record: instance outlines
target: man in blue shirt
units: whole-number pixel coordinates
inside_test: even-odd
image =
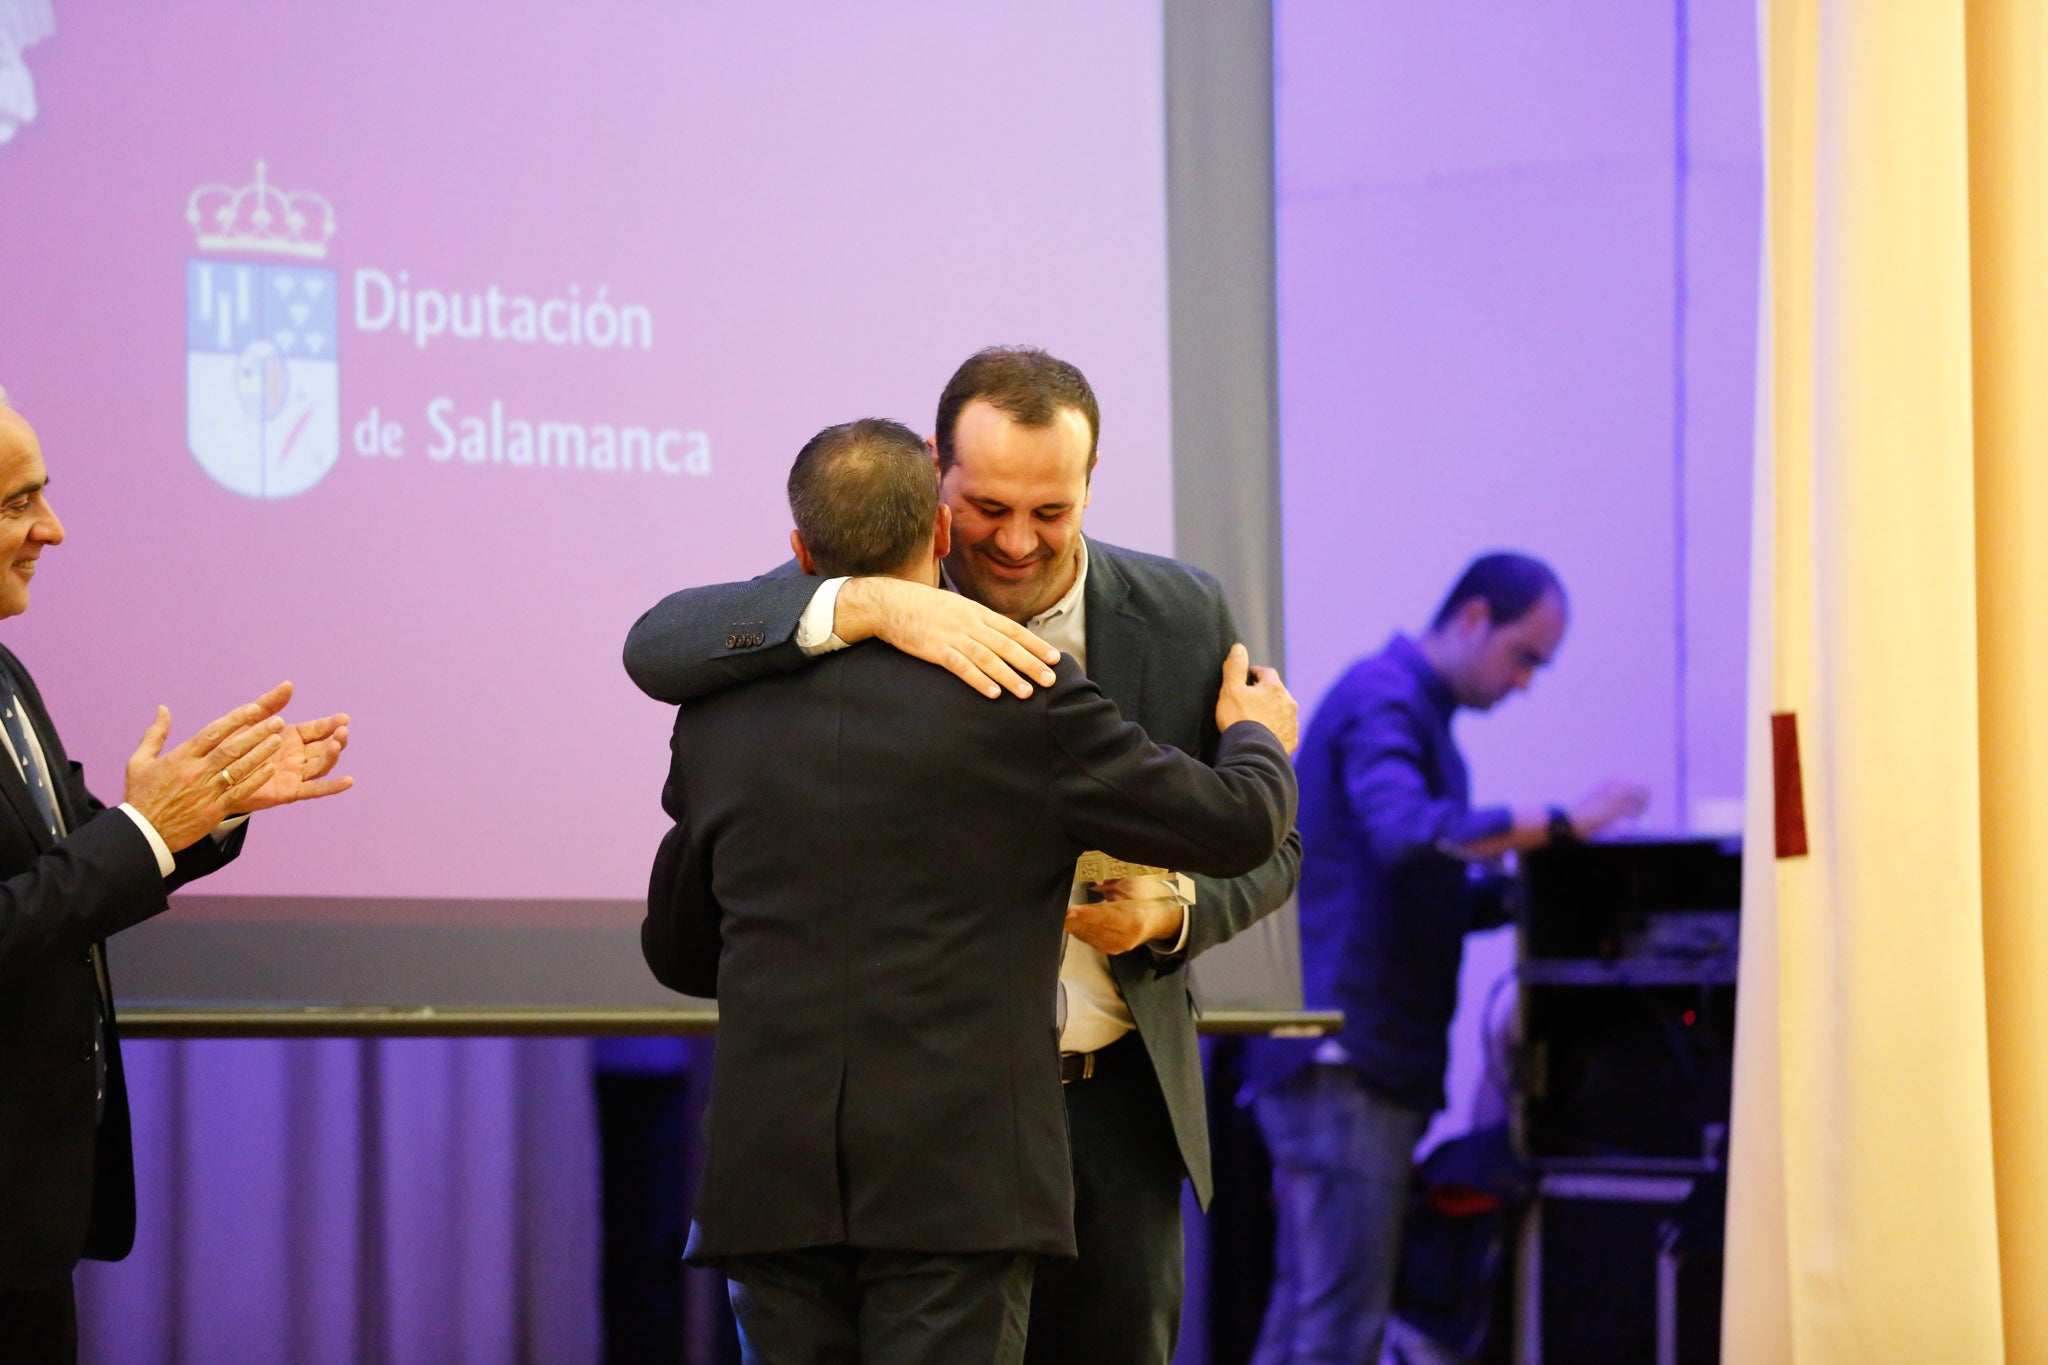
[[[1527,556],[1496,552],[1468,566],[1421,637],[1394,636],[1381,651],[1354,664],[1321,702],[1297,754],[1303,860],[1299,899],[1306,1004],[1345,1011],[1345,1028],[1332,1040],[1260,1040],[1250,1058],[1256,1113],[1273,1158],[1277,1210],[1276,1275],[1254,1365],[1377,1360],[1397,1267],[1405,1193],[1413,1149],[1444,1099],[1443,1082],[1465,932],[1503,923],[1505,876],[1484,866],[1506,853],[1587,836],[1646,808],[1647,791],[1632,782],[1606,781],[1572,807],[1472,808],[1468,775],[1450,728],[1459,708],[1487,711],[1552,662],[1567,627],[1564,588],[1548,565]]]

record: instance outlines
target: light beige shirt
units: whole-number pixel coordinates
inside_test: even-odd
[[[1062,1052],[1090,1052],[1111,1044],[1136,1027],[1111,971],[1107,955],[1069,935],[1064,941],[1060,978],[1066,1001],[1066,1018],[1059,1045]],[[1055,605],[1023,624],[1055,648],[1073,656],[1085,672],[1087,666],[1085,589],[1089,557],[1083,540],[1080,568],[1070,589]]]

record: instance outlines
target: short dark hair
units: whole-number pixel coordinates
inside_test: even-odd
[[[933,535],[939,492],[930,452],[918,435],[899,422],[870,418],[826,428],[808,441],[797,456],[788,477],[787,493],[793,519],[818,573],[825,577],[889,573],[901,568]]]
[[[1079,368],[1036,347],[989,347],[974,354],[957,369],[940,396],[935,428],[939,472],[942,476],[955,462],[954,432],[960,412],[974,399],[986,401],[1020,425],[1037,429],[1050,425],[1061,410],[1071,408],[1083,414],[1089,430],[1088,470],[1091,474],[1096,461],[1100,427],[1099,403]]]
[[[1548,593],[1555,593],[1561,601],[1565,598],[1561,581],[1547,563],[1530,556],[1509,552],[1492,552],[1473,559],[1456,582],[1432,621],[1432,630],[1446,625],[1466,603],[1475,598],[1485,600],[1493,626],[1508,625],[1522,618]]]

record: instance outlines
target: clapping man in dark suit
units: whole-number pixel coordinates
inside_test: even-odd
[[[1221,665],[1214,767],[1151,742],[1065,657],[1046,688],[1025,701],[991,706],[933,667],[875,642],[680,707],[664,804],[676,822],[657,859],[642,940],[650,966],[667,985],[721,1002],[706,1168],[690,1252],[726,1267],[749,1361],[1019,1361],[1037,1258],[1074,1256],[1073,1198],[1058,1039],[1062,934],[1077,855],[1091,849],[1222,877],[1267,863],[1292,827],[1294,704],[1270,669],[1249,676],[1241,646]],[[806,575],[886,574],[934,588],[953,524],[921,440],[900,425],[872,420],[826,430],[805,447],[789,477],[796,553]]]
[[[345,715],[292,725],[278,718],[292,691],[289,682],[220,718],[183,743],[165,750],[171,718],[161,707],[127,765],[123,803],[107,810],[85,788],[79,766],[69,761],[33,681],[14,654],[0,647],[0,1065],[0,1361],[74,1362],[78,1345],[71,1274],[79,1258],[121,1259],[133,1245],[135,1217],[129,1119],[103,941],[167,908],[167,892],[222,865],[239,853],[249,812],[344,791],[352,779],[327,777],[347,740]],[[41,553],[65,538],[47,494],[48,477],[36,433],[0,392],[0,618],[24,612]]]
[[[1063,650],[1151,738],[1207,760],[1218,752],[1213,716],[1224,662],[1238,635],[1218,583],[1192,566],[1082,537],[1101,420],[1095,394],[1077,367],[1033,348],[994,348],[969,357],[943,390],[931,446],[953,522],[945,568],[957,593],[883,575],[810,580],[785,569],[754,581],[675,592],[635,623],[624,652],[629,673],[650,696],[677,703],[756,678],[802,669],[846,643],[874,638],[952,671],[990,697],[1052,684],[1050,664]],[[1190,1178],[1203,1205],[1211,1193],[1209,1134],[1187,964],[1287,901],[1298,877],[1301,845],[1292,832],[1272,857],[1240,878],[1193,877],[1193,904],[1150,885],[1114,886],[1111,899],[1074,909],[1063,954],[1062,983],[1069,1006],[1062,1038],[1074,1166],[1078,1260],[1047,1266],[1035,1282],[1029,1360],[1035,1365],[1107,1360],[1122,1365],[1166,1365],[1175,1350],[1183,1286],[1181,1182]]]

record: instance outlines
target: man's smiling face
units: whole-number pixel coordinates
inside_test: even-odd
[[[941,496],[952,509],[953,545],[945,563],[956,587],[969,597],[1013,619],[1025,622],[1055,604],[1072,587],[1080,563],[1082,514],[1088,502],[1091,437],[1086,417],[1074,408],[1060,408],[1050,423],[1040,428],[1019,424],[991,403],[977,398],[962,407],[953,430],[954,460],[941,482]]]
[[[38,558],[45,548],[62,542],[64,531],[47,498],[48,477],[36,434],[27,421],[11,408],[0,403],[0,618],[16,616],[27,609]]]

